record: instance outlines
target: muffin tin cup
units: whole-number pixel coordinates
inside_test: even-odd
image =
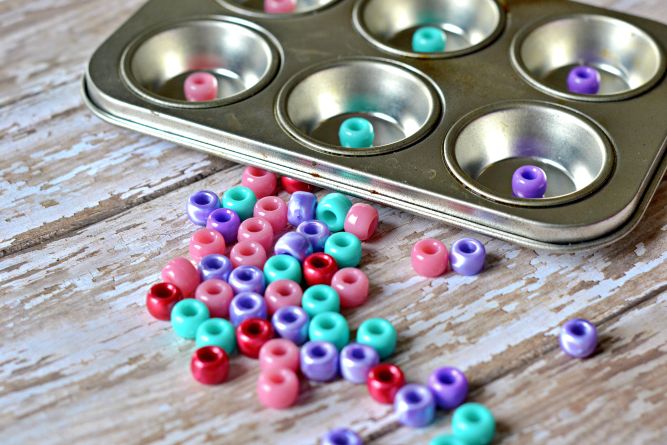
[[[296,10],[291,13],[268,13],[264,11],[264,0],[215,0],[219,3],[230,10],[247,16],[256,17],[278,19],[283,19],[315,12],[332,6],[342,0],[298,0]]]

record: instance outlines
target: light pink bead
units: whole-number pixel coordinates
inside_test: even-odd
[[[275,192],[277,185],[277,178],[275,174],[255,167],[249,166],[244,171],[242,177],[242,185],[249,188],[254,192],[257,199],[259,199],[271,195]]]
[[[282,232],[287,225],[287,214],[288,210],[287,205],[282,199],[276,196],[267,196],[258,200],[254,207],[254,217],[262,217],[269,221],[272,226],[274,235]]]
[[[198,262],[204,257],[211,254],[225,254],[226,247],[224,238],[218,231],[206,228],[196,230],[190,241],[189,250],[190,257],[195,261]]]
[[[299,368],[299,348],[290,340],[279,338],[270,340],[262,346],[259,353],[260,368],[262,372],[277,369],[285,368],[297,372]]]
[[[298,397],[299,387],[299,382],[296,373],[289,369],[283,368],[271,370],[261,372],[258,380],[256,389],[259,400],[265,407],[276,409],[284,409],[293,405],[296,401]]]
[[[211,279],[203,282],[198,285],[194,294],[196,299],[204,303],[208,307],[211,318],[227,318],[229,315],[229,306],[234,296],[233,288],[226,282],[219,279]]]
[[[292,13],[296,10],[297,4],[297,0],[264,0],[264,11],[271,14],[279,14]]]
[[[264,295],[269,315],[271,315],[281,308],[288,306],[300,306],[303,294],[303,292],[300,285],[294,281],[285,279],[272,282],[267,288]]]
[[[232,248],[229,256],[232,264],[235,268],[241,266],[254,266],[262,270],[267,258],[266,251],[262,245],[254,241],[245,240],[238,243]]]
[[[350,209],[347,214],[344,224],[344,228],[345,232],[351,233],[357,236],[362,241],[370,239],[375,232],[378,224],[379,217],[378,212],[373,206],[362,203],[355,203]]]
[[[412,249],[411,260],[414,271],[419,275],[426,277],[438,277],[446,272],[448,265],[448,252],[445,245],[441,241],[434,239],[425,239],[417,242]]]
[[[207,101],[216,100],[218,93],[218,80],[213,74],[206,72],[196,72],[186,77],[184,84],[184,94],[187,100],[193,102]]]
[[[368,297],[369,289],[369,280],[365,273],[359,269],[355,268],[343,268],[335,273],[332,279],[331,285],[336,291],[340,298],[340,303],[342,308],[351,308],[359,306],[365,303]]]
[[[162,269],[161,274],[162,281],[172,284],[179,288],[184,297],[191,298],[193,295],[197,287],[201,281],[200,273],[188,259],[183,257],[178,257],[173,259]]]
[[[238,241],[253,241],[257,242],[263,246],[267,254],[271,252],[273,244],[274,233],[271,224],[266,219],[259,217],[252,217],[242,222],[238,231]]]

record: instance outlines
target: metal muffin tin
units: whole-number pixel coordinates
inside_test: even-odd
[[[269,15],[262,12],[260,0],[151,0],[100,46],[90,61],[83,83],[84,99],[93,111],[110,122],[246,164],[250,164],[531,247],[562,251],[606,245],[626,235],[640,220],[666,169],[667,123],[667,87],[664,49],[667,42],[667,26],[656,22],[564,0],[410,0],[301,0],[295,14]],[[544,199],[527,200],[511,196],[511,172],[526,161],[544,167],[550,184]],[[370,149],[344,149],[337,144],[337,128],[345,118],[360,114],[375,123],[376,144]],[[597,96],[572,95],[564,88],[568,69],[579,63],[594,65],[602,72],[604,86]],[[207,70],[219,78],[219,98],[209,102],[185,102],[182,91],[183,78],[195,70]],[[448,47],[443,53],[421,54],[411,52],[409,35],[421,25],[440,26],[448,35]]]

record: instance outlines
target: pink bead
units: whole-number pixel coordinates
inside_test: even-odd
[[[280,369],[269,370],[261,372],[257,384],[257,394],[260,402],[267,408],[280,409],[284,409],[293,405],[296,401],[298,397],[299,387],[299,382],[296,373],[289,369],[284,368]]]
[[[441,241],[434,239],[425,239],[417,242],[413,247],[411,257],[412,266],[417,274],[426,277],[437,277],[446,272],[448,265],[448,253],[446,247]]]
[[[184,297],[188,298],[192,297],[197,287],[201,281],[200,273],[189,260],[183,257],[178,257],[171,260],[162,270],[161,275],[162,281],[173,284],[180,290]]]
[[[269,315],[271,315],[281,308],[288,306],[301,306],[301,301],[303,292],[299,284],[291,280],[284,279],[272,282],[267,288],[264,295]]]
[[[279,14],[292,13],[296,10],[297,4],[297,0],[264,0],[264,11],[271,14]]]
[[[269,221],[272,226],[274,234],[279,234],[284,230],[288,223],[287,214],[288,210],[287,205],[282,199],[276,196],[267,196],[258,200],[254,207],[254,212],[253,216],[258,217],[262,217]]]
[[[252,217],[242,222],[239,227],[238,236],[238,241],[255,241],[263,246],[267,254],[272,250],[274,234],[271,224],[266,219],[259,217]]]
[[[211,318],[228,318],[229,314],[229,306],[234,296],[233,288],[226,282],[219,279],[212,279],[201,282],[197,287],[194,295],[196,299],[204,303],[208,307]]]
[[[334,274],[331,285],[336,291],[340,298],[340,303],[342,308],[351,308],[359,306],[365,303],[368,297],[369,289],[369,280],[365,273],[359,269],[355,268],[343,268]]]
[[[259,199],[271,195],[275,192],[277,185],[277,178],[275,174],[255,167],[249,166],[244,171],[242,177],[242,185],[249,188],[254,192],[257,199]]]
[[[347,214],[344,224],[344,228],[345,232],[351,233],[357,236],[362,241],[370,239],[375,232],[378,224],[379,215],[377,210],[370,205],[362,203],[355,203],[350,209]]]
[[[285,368],[297,372],[299,368],[299,348],[290,340],[281,338],[277,338],[268,341],[261,347],[259,355],[260,368],[262,372]]]
[[[187,100],[193,102],[216,100],[218,93],[218,80],[213,74],[206,72],[196,72],[191,74],[185,79],[184,86],[184,94]]]
[[[238,243],[232,248],[229,256],[232,264],[235,268],[241,266],[254,266],[262,270],[267,258],[266,251],[260,243],[253,241],[246,240]]]
[[[195,261],[198,262],[204,257],[211,254],[225,254],[226,247],[224,238],[218,231],[206,228],[196,230],[190,241],[189,250],[190,257]]]

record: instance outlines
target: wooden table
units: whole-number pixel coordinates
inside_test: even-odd
[[[340,381],[325,385],[305,385],[296,408],[281,412],[262,410],[253,391],[258,373],[256,362],[235,357],[229,383],[216,387],[202,387],[189,376],[188,365],[193,343],[176,339],[168,324],[151,319],[144,307],[144,294],[169,258],[185,254],[192,227],[182,212],[189,193],[204,188],[220,191],[239,183],[242,167],[109,125],[94,117],[83,105],[79,94],[81,74],[93,50],[144,1],[6,0],[0,4],[0,184],[0,327],[0,427],[3,443],[199,443],[215,440],[221,443],[312,443],[331,427],[349,426],[362,434],[367,443],[389,444],[426,443],[436,434],[450,431],[450,414],[441,414],[432,427],[416,431],[398,426],[390,408],[373,403],[363,387]],[[629,237],[605,249],[568,254],[539,253],[482,236],[489,255],[487,271],[476,278],[450,274],[432,281],[414,276],[408,263],[413,242],[428,235],[450,243],[468,233],[392,209],[381,208],[380,234],[366,244],[363,263],[372,283],[372,298],[363,308],[345,313],[354,329],[369,316],[387,317],[400,331],[396,360],[411,381],[423,382],[435,367],[451,363],[465,370],[471,382],[470,399],[490,406],[498,420],[497,443],[527,444],[568,443],[613,444],[667,444],[667,182],[663,184],[642,223]],[[592,359],[577,362],[561,354],[556,337],[562,322],[578,315],[599,325],[602,350]],[[595,0],[597,4],[625,10],[667,22],[667,5],[661,0]]]

